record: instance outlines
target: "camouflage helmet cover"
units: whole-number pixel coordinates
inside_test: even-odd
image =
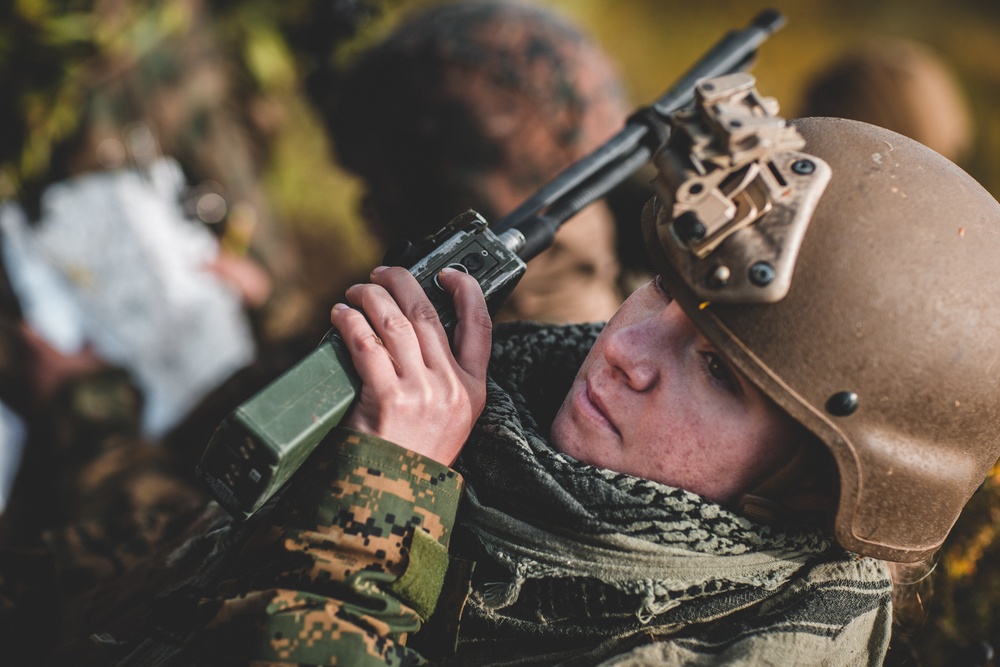
[[[569,164],[592,151],[619,130],[630,109],[617,69],[595,42],[569,20],[549,10],[524,3],[492,1],[442,4],[409,14],[385,40],[368,49],[333,81],[315,83],[314,97],[328,126],[339,162],[364,179],[372,195],[370,213],[396,237],[415,238],[434,232],[458,211],[471,206],[491,220],[505,214]]]

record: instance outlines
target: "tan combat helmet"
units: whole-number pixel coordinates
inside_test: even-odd
[[[748,74],[701,81],[695,110],[676,115],[671,141],[654,159],[660,172],[642,220],[648,247],[681,306],[728,360],[783,409],[825,443],[837,464],[841,488],[834,529],[839,543],[853,552],[905,563],[927,557],[940,546],[960,512],[1000,454],[1000,282],[993,277],[1000,258],[1000,206],[976,181],[939,154],[898,134],[865,123],[829,118],[802,119],[789,124],[779,117],[773,99],[759,97]]]

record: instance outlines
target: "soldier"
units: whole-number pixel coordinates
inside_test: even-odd
[[[841,54],[814,75],[806,85],[801,116],[829,116],[853,119],[887,128],[914,139],[960,164],[967,159],[974,144],[975,130],[968,100],[959,80],[946,61],[926,45],[910,40],[883,37]]]
[[[138,628],[136,614],[103,623],[103,659],[129,664],[438,664],[882,664],[890,634],[893,584],[887,562],[920,562],[936,550],[998,455],[994,345],[981,334],[1000,325],[997,286],[979,279],[996,255],[1000,205],[954,163],[900,135],[855,121],[816,118],[785,124],[772,104],[739,75],[700,83],[698,111],[677,115],[670,144],[657,155],[656,197],[644,211],[643,228],[661,276],[636,291],[607,325],[507,324],[493,331],[475,279],[443,271],[439,282],[453,296],[460,319],[452,350],[429,302],[407,271],[390,267],[373,270],[371,283],[349,288],[345,304],[331,312],[365,384],[359,401],[290,485],[274,509],[234,530],[218,525],[161,561],[176,569],[194,564],[197,575],[162,587]]]
[[[363,179],[367,193],[363,213],[386,244],[421,240],[466,208],[475,208],[492,223],[513,209],[552,177],[602,144],[621,128],[630,109],[615,67],[597,45],[566,19],[541,8],[510,2],[446,3],[409,16],[389,37],[363,54],[345,73],[312,75],[310,89],[328,128],[338,161]],[[572,322],[606,320],[620,304],[614,218],[603,200],[585,209],[559,231],[552,249],[535,259],[497,319]]]

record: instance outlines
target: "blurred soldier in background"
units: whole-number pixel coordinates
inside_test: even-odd
[[[327,125],[338,160],[364,180],[368,193],[363,213],[387,244],[418,240],[440,229],[454,216],[472,207],[494,223],[559,172],[600,145],[622,127],[630,108],[614,66],[593,42],[567,20],[535,6],[508,2],[475,2],[437,6],[408,16],[388,38],[365,53],[344,72],[321,68],[311,77],[309,89]],[[621,303],[613,219],[606,204],[599,201],[559,230],[553,248],[535,259],[497,319],[522,319],[560,322],[606,320]]]
[[[887,38],[867,43],[843,53],[814,75],[806,86],[801,116],[830,116],[859,120],[890,129],[920,142],[959,164],[967,156],[973,140],[974,130],[968,103],[960,84],[945,62],[927,46],[911,40]]]
[[[19,3],[0,9],[0,29],[7,44],[0,61],[6,94],[0,99],[0,248],[5,284],[0,326],[0,398],[9,409],[0,452],[0,535],[5,546],[34,547],[67,525],[89,523],[87,545],[113,553],[118,547],[160,540],[157,524],[202,496],[190,483],[195,454],[154,448],[174,431],[191,432],[191,420],[221,388],[236,385],[241,397],[254,391],[253,377],[272,378],[279,363],[267,360],[276,339],[269,321],[294,299],[283,298],[295,287],[294,265],[263,199],[258,174],[266,141],[249,118],[253,109],[239,62],[226,53],[200,2],[156,3],[96,1],[70,14],[42,3]],[[214,409],[201,419],[203,433],[219,422]],[[200,453],[204,439],[189,448]]]

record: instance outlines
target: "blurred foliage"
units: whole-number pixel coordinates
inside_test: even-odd
[[[0,199],[13,193],[14,181],[51,180],[66,175],[54,166],[62,144],[80,145],[82,130],[105,114],[120,123],[143,119],[158,127],[162,147],[182,159],[193,181],[214,177],[236,193],[259,190],[261,205],[274,209],[277,226],[297,239],[305,272],[318,291],[333,300],[355,275],[363,275],[381,254],[358,215],[362,186],[338,168],[304,90],[310,73],[338,68],[389,31],[403,15],[434,0],[9,0],[0,4],[0,164],[9,177],[0,176]],[[862,41],[890,37],[912,38],[931,47],[949,64],[966,91],[975,122],[976,148],[963,166],[995,195],[1000,195],[1000,43],[1000,4],[995,0],[805,0],[769,2],[758,0],[535,0],[579,21],[616,61],[636,105],[653,101],[728,29],[744,26],[759,10],[773,6],[785,12],[789,23],[763,46],[754,70],[761,91],[778,99],[786,116],[797,115],[806,81],[825,64]],[[1000,643],[1000,553],[1000,478],[995,471],[972,502],[940,556],[927,626],[911,639],[930,665],[943,664],[952,647],[981,640]]]
[[[100,93],[104,77],[117,70],[129,68],[167,37],[182,34],[187,27],[185,13],[173,5],[150,2],[113,3],[84,0],[58,2],[47,0],[16,0],[0,8],[0,79],[3,83],[4,93],[0,107],[0,168],[8,178],[23,182],[42,177],[51,168],[54,148],[78,131],[90,107],[90,100]],[[0,183],[0,197],[9,196],[13,183]]]
[[[932,592],[929,600],[924,602],[924,623],[909,633],[909,641],[927,666],[947,664],[957,647],[969,646],[984,641],[990,643],[994,649],[1000,648],[1000,569],[1000,465],[993,468],[980,489],[972,498],[936,558],[936,569],[931,576]]]
[[[335,58],[339,46],[379,12],[368,0],[289,0],[279,3],[262,0],[169,0],[15,0],[0,6],[0,124],[0,200],[17,195],[32,215],[37,217],[41,193],[48,184],[86,171],[107,167],[98,150],[102,140],[123,138],[130,124],[143,123],[155,131],[160,150],[180,160],[193,186],[203,183],[225,192],[231,209],[255,210],[257,252],[276,275],[284,279],[299,270],[288,256],[287,231],[323,232],[326,274],[349,275],[371,265],[379,255],[365,229],[354,217],[357,186],[333,166],[323,133],[301,93],[301,73]]]

